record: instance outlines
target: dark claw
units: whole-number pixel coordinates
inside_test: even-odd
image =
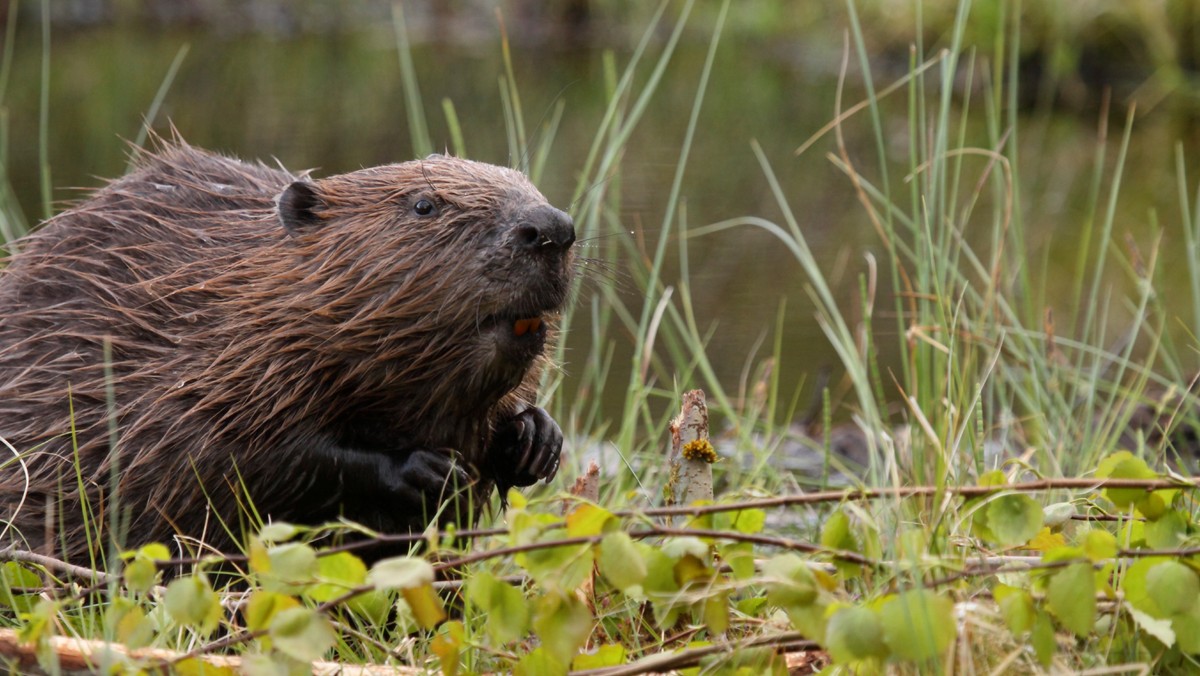
[[[531,421],[527,422],[519,416],[511,421],[516,430],[518,442],[517,447],[520,451],[520,458],[515,468],[517,474],[527,474],[530,463],[534,456],[536,427]]]
[[[523,411],[497,427],[489,452],[489,459],[497,482],[502,492],[513,486],[522,487],[531,485],[539,480],[550,481],[556,475],[560,460],[563,438],[561,430],[555,421],[541,408],[532,407]]]

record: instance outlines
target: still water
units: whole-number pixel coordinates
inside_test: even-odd
[[[161,130],[169,121],[194,145],[326,174],[413,158],[394,36],[390,25],[331,35],[278,36],[224,33],[197,25],[186,30],[134,25],[52,29],[49,89],[49,165],[55,201],[68,201],[124,170],[128,150],[174,58],[187,49],[154,124]],[[792,152],[833,117],[840,50],[792,49],[798,45],[761,43],[735,34],[721,44],[683,184],[687,221],[692,227],[748,214],[779,221],[780,212],[749,146],[755,138],[765,149],[812,248],[851,318],[860,280],[868,252],[883,262],[886,253],[846,179],[825,157],[835,149],[830,135],[798,158]],[[689,241],[690,289],[701,329],[714,328],[707,350],[724,385],[735,393],[745,370],[767,355],[782,300],[786,299],[781,370],[786,392],[838,363],[815,321],[800,268],[769,234],[747,229]],[[1038,114],[1021,132],[1023,214],[1038,275],[1047,275],[1045,303],[1053,306],[1075,259],[1072,232],[1082,220],[1096,142],[1097,112]],[[540,186],[553,203],[568,208],[581,165],[606,107],[602,53],[611,48],[619,68],[628,61],[632,45],[572,45],[515,37],[510,46],[528,129],[535,130],[561,100],[566,109]],[[663,214],[706,52],[708,35],[700,26],[685,38],[624,157],[619,226],[650,255],[662,230]],[[492,30],[467,41],[414,43],[414,60],[435,145],[449,147],[450,137],[440,106],[444,98],[454,101],[472,159],[510,164],[498,80],[503,72],[499,35]],[[1116,235],[1152,245],[1151,208],[1164,228],[1167,274],[1184,275],[1180,253],[1172,141],[1179,133],[1169,115],[1151,110],[1136,124],[1117,215]],[[7,163],[20,206],[31,224],[45,215],[39,182],[40,27],[26,22],[18,29],[5,111],[10,132]],[[909,132],[904,101],[898,98],[885,123],[887,151],[900,168],[908,155]],[[849,155],[870,170],[878,165],[867,119],[860,115],[846,125]],[[567,375],[573,377],[572,355],[587,353],[589,333],[583,312],[568,339]],[[876,326],[885,368],[895,357],[895,323],[889,318]],[[631,337],[616,335],[614,391],[624,384]],[[850,68],[845,101],[862,99],[862,74]],[[617,270],[613,281],[635,303],[637,296],[628,270]],[[876,77],[885,84],[904,71],[881,59]],[[617,243],[611,236],[588,244],[584,256]],[[678,283],[678,262],[670,260],[664,280]],[[1118,104],[1113,114],[1115,138],[1124,113]],[[649,76],[649,63],[638,72],[640,82]],[[616,402],[624,392],[605,394]]]

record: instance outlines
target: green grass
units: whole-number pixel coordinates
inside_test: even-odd
[[[426,661],[456,653],[466,669],[558,673],[580,644],[577,627],[590,637],[589,648],[620,647],[619,662],[669,653],[694,641],[736,645],[753,638],[794,646],[793,629],[821,642],[838,660],[883,658],[846,636],[886,635],[892,669],[910,673],[1143,665],[1166,673],[1195,666],[1159,641],[1129,612],[1086,614],[1097,583],[1115,579],[1125,598],[1155,598],[1146,550],[1188,562],[1196,520],[1189,494],[1137,494],[1134,500],[1067,482],[1049,486],[1013,485],[1038,478],[1152,477],[1135,458],[1104,462],[1122,448],[1161,470],[1172,434],[1188,427],[1198,404],[1190,389],[1200,324],[1200,195],[1189,183],[1183,146],[1174,149],[1178,213],[1150,214],[1156,235],[1143,242],[1125,238],[1118,208],[1136,113],[1128,110],[1112,140],[1104,118],[1092,154],[1089,203],[1072,231],[1074,281],[1064,306],[1049,285],[1050,244],[1026,228],[1031,208],[1022,202],[1039,159],[1019,152],[1026,122],[1017,111],[1020,4],[986,17],[993,34],[976,44],[971,1],[958,2],[947,34],[927,40],[917,8],[914,55],[907,76],[877,83],[855,3],[849,2],[845,77],[861,77],[865,103],[838,99],[834,125],[793,161],[832,164],[849,180],[884,253],[865,264],[849,304],[808,242],[804,205],[793,203],[762,146],[750,143],[781,222],[751,214],[715,223],[700,221],[686,208],[686,175],[702,112],[730,2],[711,18],[710,40],[660,224],[648,241],[637,241],[620,217],[624,151],[670,70],[681,35],[696,28],[693,2],[662,2],[626,62],[604,58],[606,107],[579,170],[570,206],[581,241],[604,241],[582,265],[575,303],[561,319],[562,332],[589,332],[588,353],[571,356],[576,376],[547,372],[541,395],[576,448],[617,457],[601,482],[598,502],[562,522],[560,494],[541,489],[529,505],[518,498],[502,533],[443,543],[440,559],[460,562],[467,598],[454,621],[435,629],[385,620],[399,587],[422,625],[418,580],[429,571],[374,572],[355,601],[296,588],[313,577],[313,550],[278,535],[250,545],[259,602],[285,607],[300,601],[323,610],[270,629],[276,652],[255,640],[233,646],[284,663],[329,638],[333,647],[316,656],[352,662]],[[736,385],[721,381],[705,347],[721,327],[702,325],[691,290],[689,246],[717,233],[741,229],[769,232],[805,274],[817,321],[839,359],[837,379],[820,393],[810,441],[826,449],[821,476],[801,478],[781,468],[777,456],[795,441],[803,387],[781,381],[779,364],[800,359],[780,339],[787,303]],[[127,639],[145,620],[160,628],[152,645],[178,651],[226,648],[202,629],[210,620],[179,609],[208,607],[208,589],[160,603],[142,586],[110,582],[108,601],[61,587],[59,601],[32,605],[28,596],[5,596],[25,616],[4,615],[4,623],[43,640],[53,619],[62,634]],[[663,455],[681,394],[696,387],[706,391],[719,447],[735,455],[714,465],[718,503],[784,496],[788,504],[753,503],[686,521],[647,516],[669,479]],[[530,126],[506,43],[500,86],[510,157],[537,181],[553,152],[563,107]],[[845,462],[829,453],[835,431],[853,428],[868,451],[866,469],[848,480],[879,491],[860,501],[840,492],[805,499],[799,490],[826,490]],[[394,15],[414,149],[433,149],[401,11]],[[1050,521],[1033,550],[1010,550],[1029,541],[1028,518],[1043,524],[1042,508],[1066,503],[1076,512],[1147,517],[1125,522]],[[352,591],[364,580],[349,556],[322,557],[320,576]],[[1187,286],[1169,288],[1163,281],[1166,240],[1184,243]],[[0,174],[0,234],[9,239],[26,228]],[[1125,435],[1140,406],[1164,410],[1162,434]],[[771,655],[743,647],[707,658],[713,671],[747,659],[760,670]],[[995,575],[979,565],[1018,565],[1001,553],[1044,558],[1041,570]],[[470,147],[470,137],[449,100],[440,102],[457,149]],[[649,573],[635,588],[619,581],[620,570],[638,561]],[[1195,602],[1170,618],[1182,637],[1196,617]],[[927,651],[942,630],[958,630],[955,649]],[[599,403],[614,388],[625,393],[615,419]],[[869,138],[874,158],[849,151],[847,138]],[[1057,629],[1060,649],[1040,662],[1023,645],[1043,652]],[[9,588],[42,584],[8,567]],[[542,641],[496,633],[499,627],[527,627]],[[590,592],[578,591],[595,561],[602,575]],[[621,340],[633,342],[628,364],[614,364]],[[614,269],[636,293],[623,295],[607,274]],[[970,599],[957,623],[942,606]],[[258,626],[251,611],[221,621]],[[987,493],[971,488],[982,482],[1011,489]],[[523,588],[491,579],[525,575]],[[902,152],[894,150],[896,128],[907,130]],[[895,365],[880,360],[883,348],[900,355]],[[576,463],[561,474],[570,480],[585,469]],[[763,517],[763,531],[745,525]]]

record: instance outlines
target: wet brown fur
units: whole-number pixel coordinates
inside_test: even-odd
[[[301,175],[214,155],[176,140],[137,157],[136,168],[15,244],[17,253],[0,273],[0,436],[21,455],[0,469],[0,506],[12,523],[5,538],[79,560],[89,551],[82,520],[84,497],[103,543],[111,488],[110,422],[115,424],[120,504],[128,516],[126,542],[170,541],[176,533],[203,539],[222,550],[237,546],[216,516],[237,534],[245,523],[245,487],[261,517],[299,521],[326,517],[337,505],[318,504],[325,478],[305,465],[303,450],[330,435],[403,438],[401,445],[454,449],[487,487],[483,458],[494,423],[531,403],[545,358],[511,351],[493,317],[553,314],[565,296],[569,270],[514,254],[510,224],[547,202],[520,173],[507,169],[441,156],[326,178],[311,184],[322,200],[312,225],[289,235],[280,224],[276,196]],[[412,203],[423,196],[438,204],[433,220],[416,219]]]

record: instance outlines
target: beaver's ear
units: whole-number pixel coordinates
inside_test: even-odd
[[[277,201],[279,220],[286,231],[293,237],[315,229],[322,220],[316,210],[324,204],[313,183],[305,181],[297,181],[290,184],[280,195]]]

